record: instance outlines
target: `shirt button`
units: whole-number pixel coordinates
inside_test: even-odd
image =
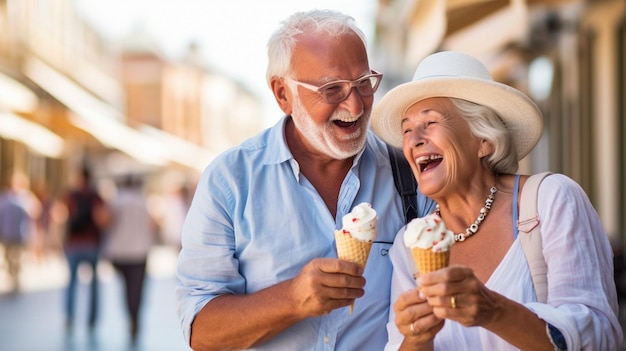
[[[326,344],[330,342],[330,338],[329,336],[325,336],[324,339],[324,343],[326,343]]]

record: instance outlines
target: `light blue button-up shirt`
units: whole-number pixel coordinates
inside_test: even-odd
[[[337,309],[325,316],[304,319],[254,350],[382,350],[387,340],[386,324],[388,319],[390,287],[392,267],[387,253],[397,232],[404,222],[401,200],[394,186],[392,173],[385,144],[368,131],[366,147],[357,156],[340,189],[336,219],[332,216],[319,194],[302,174],[285,141],[284,118],[273,127],[220,155],[203,172],[184,225],[177,274],[180,282],[176,294],[179,315],[186,340],[190,340],[191,324],[195,316],[208,301],[222,294],[250,294],[294,277],[312,259],[322,257],[337,257],[334,240],[334,230],[342,227],[341,218],[360,202],[370,202],[378,214],[378,236],[364,271],[366,283],[364,296],[356,300],[353,315],[349,314],[349,307]],[[432,209],[433,203],[420,195],[418,199],[418,215],[424,215]]]

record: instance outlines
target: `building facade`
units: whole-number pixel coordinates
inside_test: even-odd
[[[259,99],[239,84],[192,59],[193,49],[189,58],[175,61],[164,57],[157,46],[144,46],[135,33],[129,33],[129,39],[121,43],[107,41],[77,13],[72,0],[0,0],[0,183],[5,184],[10,170],[20,169],[29,174],[32,184],[44,181],[52,193],[58,193],[66,186],[70,170],[87,163],[99,179],[111,179],[126,173],[134,173],[157,178],[168,172],[178,172],[191,179],[197,176],[216,154],[259,131],[261,127],[261,109]],[[220,91],[219,101],[215,101],[212,91]]]
[[[409,81],[419,61],[433,52],[444,50],[456,50],[466,52],[479,58],[487,66],[495,80],[512,85],[531,96],[542,110],[545,117],[545,129],[541,142],[531,155],[522,160],[519,172],[526,174],[549,170],[566,174],[582,185],[601,217],[607,233],[620,249],[626,232],[626,82],[626,2],[622,0],[500,0],[478,1],[450,0],[379,0],[374,50],[378,68],[386,74],[382,93],[400,83]]]

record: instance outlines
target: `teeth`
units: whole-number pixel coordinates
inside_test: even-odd
[[[343,116],[334,120],[335,121],[340,121],[346,123],[352,123],[357,121],[360,117],[361,116]]]
[[[421,156],[416,158],[415,160],[416,164],[422,164],[427,163],[434,160],[441,159],[442,159],[442,156],[440,155],[424,155],[426,156]]]

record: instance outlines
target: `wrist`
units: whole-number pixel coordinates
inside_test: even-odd
[[[481,323],[482,327],[491,331],[495,330],[504,325],[501,323],[505,323],[507,318],[507,302],[510,301],[503,296],[488,289],[491,301],[490,303],[491,307],[489,316]]]
[[[410,342],[406,337],[402,344],[398,350],[399,351],[407,350],[414,351],[434,351],[434,341],[431,339],[430,341],[417,343]]]

